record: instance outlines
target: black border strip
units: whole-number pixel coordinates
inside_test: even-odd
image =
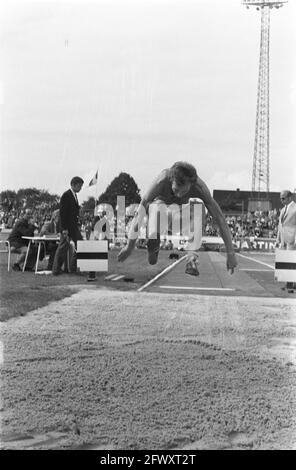
[[[276,262],[275,265],[275,269],[279,269],[292,270],[296,270],[296,263],[282,262]]]
[[[91,260],[92,259],[108,259],[108,253],[106,252],[77,252],[77,259]]]

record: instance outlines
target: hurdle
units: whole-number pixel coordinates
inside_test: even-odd
[[[296,250],[285,250],[277,249],[275,253],[275,280],[282,282],[296,282]]]
[[[77,266],[81,272],[108,272],[108,240],[87,240],[89,241],[81,240],[83,241],[77,240]]]

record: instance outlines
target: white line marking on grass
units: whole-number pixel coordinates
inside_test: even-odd
[[[117,276],[112,278],[111,281],[116,281],[121,279],[124,278],[124,275],[119,275]]]
[[[239,271],[256,272],[271,272],[274,270],[270,269],[265,269],[249,268],[240,268]]]
[[[274,270],[274,266],[268,264],[261,261],[256,260],[256,259],[243,255],[239,253],[237,253],[237,255],[244,258],[255,262],[263,265],[267,266],[273,270]]]
[[[162,276],[170,271],[179,263],[187,257],[187,255],[185,255],[166,268],[152,279],[138,289],[138,292],[140,292],[147,288],[149,286]]]
[[[198,287],[180,286],[166,286],[162,285],[157,287],[164,289],[170,289],[189,290],[207,290],[224,291],[234,291],[237,289],[231,288],[205,287]]]
[[[112,274],[107,276],[106,275],[105,280],[113,279],[112,278],[118,275],[116,274]]]
[[[4,346],[2,341],[0,341],[0,364],[1,366],[4,362]]]

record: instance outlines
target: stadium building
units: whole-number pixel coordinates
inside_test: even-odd
[[[280,199],[280,192],[260,192],[259,197],[257,193],[255,194],[251,191],[241,191],[239,188],[231,191],[227,190],[213,190],[213,197],[221,208],[224,214],[231,215],[240,215],[249,212],[253,213],[256,211],[260,211],[267,212],[276,209],[277,211],[281,209],[282,205]]]

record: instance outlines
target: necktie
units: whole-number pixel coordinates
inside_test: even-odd
[[[281,220],[283,222],[285,218],[287,210],[287,206],[286,204],[284,210]]]

